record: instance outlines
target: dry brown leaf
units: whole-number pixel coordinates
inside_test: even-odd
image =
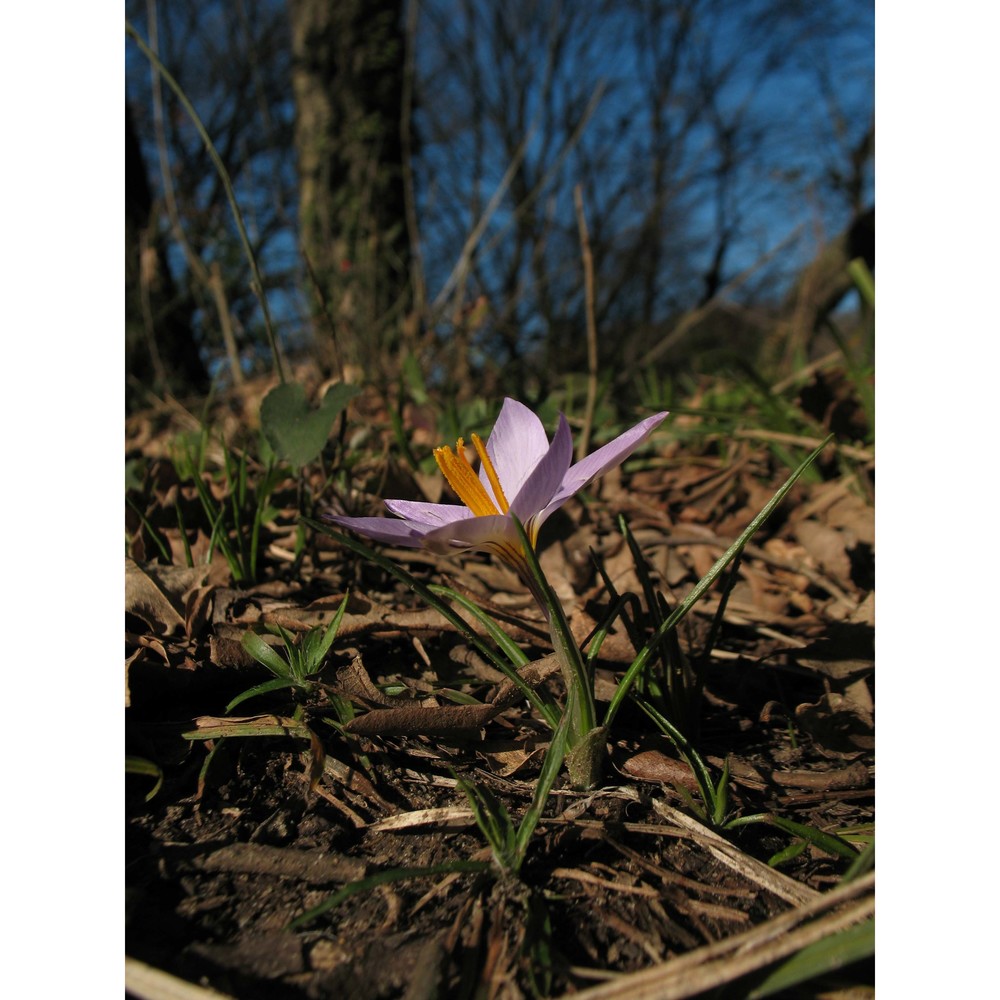
[[[405,707],[376,709],[353,719],[344,726],[345,731],[358,735],[371,736],[445,735],[464,731],[481,729],[502,710],[498,705],[454,705],[425,707],[414,705]]]
[[[563,545],[550,545],[540,552],[539,559],[543,573],[563,605],[567,606],[576,596],[572,581],[575,571],[570,565],[567,558]]]
[[[705,545],[695,545],[691,546],[678,546],[677,555],[689,565],[696,579],[700,579],[708,573],[716,561],[717,555],[713,547]]]
[[[356,649],[347,650],[352,656],[351,662],[337,670],[337,680],[336,693],[365,705],[376,705],[389,708],[398,705],[398,700],[388,696],[373,684],[365,668],[360,654]]]
[[[743,579],[750,589],[750,604],[768,613],[783,614],[788,606],[788,589],[784,587],[767,572],[744,564],[740,569]],[[746,600],[743,589],[737,584],[733,589],[731,599],[741,603]]]
[[[244,668],[252,666],[256,662],[244,648],[239,638],[228,634],[216,634],[209,637],[209,659],[213,665],[225,668]],[[260,637],[266,641],[266,637]]]
[[[805,562],[808,554],[806,549],[800,544],[781,537],[774,537],[766,540],[762,548],[765,553],[779,563],[783,563],[789,566],[798,566]]]
[[[691,791],[698,791],[698,783],[690,767],[682,762],[667,756],[660,751],[650,750],[637,753],[624,761],[622,769],[625,773],[642,781],[655,782],[681,786]]]
[[[548,744],[534,746],[529,749],[523,742],[508,750],[502,750],[480,751],[480,755],[485,759],[491,772],[502,777],[509,777],[515,774],[532,761],[544,754]]]
[[[832,692],[825,694],[816,704],[802,704],[795,708],[796,721],[825,748],[840,752],[848,752],[874,749],[874,719],[871,713],[843,695]]]
[[[194,587],[186,596],[184,611],[184,624],[185,632],[188,638],[193,638],[200,634],[208,625],[212,618],[214,586]]]
[[[848,620],[853,624],[862,624],[874,627],[875,623],[875,594],[872,590],[865,598]]]
[[[832,527],[844,530],[853,543],[863,543],[874,546],[875,539],[874,508],[853,494],[848,494],[840,499],[830,507],[825,520]]]
[[[799,666],[814,670],[835,681],[853,681],[874,672],[874,630],[870,625],[845,623],[832,626],[824,637],[795,652],[796,662]]]
[[[327,853],[254,843],[233,843],[192,859],[195,867],[207,871],[259,875],[271,875],[291,879],[313,885],[354,881],[364,877],[367,868],[363,862],[331,852]]]
[[[462,829],[475,824],[474,813],[466,806],[447,806],[437,808],[419,809],[404,813],[397,813],[368,825],[369,832],[401,831],[429,825],[437,829]]]
[[[808,492],[808,500],[792,508],[789,513],[789,520],[794,523],[812,518],[821,517],[835,503],[852,490],[852,481],[848,476],[833,480],[810,485]]]
[[[182,611],[184,604],[184,596],[190,589],[201,584],[208,572],[205,567],[186,568],[182,567],[141,567],[132,559],[126,557],[125,572],[125,611],[141,618],[157,635],[168,635],[184,629],[185,621]]]
[[[848,539],[845,534],[825,524],[815,521],[804,521],[796,526],[795,531],[798,540],[806,550],[816,566],[843,586],[852,587],[851,576],[851,560],[847,553]]]
[[[131,707],[131,695],[129,679],[133,664],[140,662],[147,656],[147,649],[160,655],[169,668],[170,660],[163,643],[153,637],[130,635],[126,634],[126,643],[134,643],[136,647],[133,653],[125,659],[125,707]]]

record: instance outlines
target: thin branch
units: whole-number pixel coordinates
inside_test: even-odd
[[[614,380],[615,387],[620,387],[628,383],[636,371],[644,369],[659,359],[679,343],[688,332],[699,322],[710,314],[718,305],[723,295],[737,289],[785,248],[798,238],[803,228],[799,225],[783,240],[720,289],[702,305],[685,314],[670,333],[660,341],[636,362],[625,367]]]
[[[488,204],[479,220],[464,244],[454,268],[432,305],[432,311],[437,311],[442,307],[451,293],[464,279],[476,248],[492,217],[498,208],[525,155],[529,141],[534,133],[536,127],[532,125],[527,134],[521,142]]]
[[[577,449],[577,461],[582,460],[588,453],[595,409],[598,383],[598,361],[597,334],[595,314],[595,290],[593,258],[584,210],[581,184],[574,186],[574,200],[580,237],[582,262],[584,270],[586,327],[588,351],[588,378],[586,402],[583,426]]]
[[[125,30],[152,64],[157,72],[174,92],[199,134],[224,186],[230,206],[252,273],[251,286],[261,305],[265,327],[271,349],[275,368],[281,381],[285,381],[283,368],[264,291],[263,280],[246,230],[228,171],[197,112],[178,83],[163,64],[157,55],[145,42],[130,22],[125,19]]]
[[[415,45],[419,0],[409,0],[405,33],[405,47],[400,126],[405,214],[410,244],[411,264],[411,278],[413,289],[413,306],[416,316],[422,316],[426,301],[426,285],[423,267],[419,227],[417,215],[413,166],[412,129],[413,94],[415,73]]]

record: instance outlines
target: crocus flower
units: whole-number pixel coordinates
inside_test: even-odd
[[[435,459],[462,505],[386,499],[385,506],[396,518],[325,515],[326,519],[377,541],[445,553],[456,550],[475,549],[492,551],[525,578],[527,569],[513,515],[520,520],[533,547],[543,522],[574,495],[604,473],[621,464],[668,415],[664,411],[647,418],[574,465],[570,427],[562,413],[551,443],[538,416],[520,402],[507,398],[485,446],[478,435],[472,434],[472,444],[480,460],[478,476],[469,463],[462,438],[453,450],[446,446],[434,450]]]

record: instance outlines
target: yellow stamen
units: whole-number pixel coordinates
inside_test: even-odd
[[[491,485],[497,503],[502,513],[507,514],[509,510],[509,504],[504,493],[497,473],[482,441],[478,435],[473,432],[472,441],[475,449],[480,458],[482,466]]]
[[[465,455],[463,438],[459,438],[454,452],[447,446],[435,449],[434,456],[438,465],[449,484],[456,494],[476,516],[498,515],[500,512],[469,463]]]

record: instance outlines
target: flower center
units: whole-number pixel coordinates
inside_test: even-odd
[[[502,488],[497,473],[482,441],[477,434],[472,434],[472,443],[481,461],[483,469],[492,488],[496,501],[488,493],[466,458],[463,439],[459,438],[454,451],[448,445],[434,450],[434,457],[439,467],[454,492],[476,516],[506,514],[510,508]]]

